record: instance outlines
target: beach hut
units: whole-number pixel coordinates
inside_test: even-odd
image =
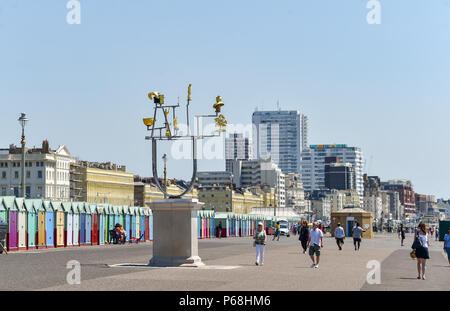
[[[124,205],[119,207],[119,222],[124,228],[125,226],[125,213],[124,211],[126,206]]]
[[[80,215],[80,224],[79,228],[80,232],[80,242],[79,240],[80,246],[86,245],[86,214],[85,203],[83,202],[78,205],[78,207]]]
[[[222,225],[222,232],[221,237],[228,237],[229,235],[229,215],[230,213],[223,212],[219,212],[215,214],[215,236],[218,237],[218,229],[220,222]]]
[[[150,228],[149,221],[150,214],[150,210],[147,206],[145,209],[144,207],[145,221],[145,228],[144,237],[145,241],[150,241],[150,237],[149,232]]]
[[[46,211],[44,203],[45,202],[41,199],[35,199],[34,202],[34,207],[36,211],[37,215],[37,248],[46,248]]]
[[[72,203],[70,202],[63,202],[62,205],[64,212],[64,246],[67,247],[72,247],[73,245],[73,212]]]
[[[0,221],[4,221],[2,222],[7,223],[7,212],[6,208],[3,203],[3,197],[0,197]]]
[[[25,207],[27,212],[27,218],[26,239],[27,249],[31,249],[36,248],[37,244],[37,237],[38,219],[36,210],[34,206],[34,202],[35,200],[30,199],[26,199],[24,202]]]
[[[106,231],[105,224],[105,208],[106,208],[104,204],[97,204],[98,230],[98,244],[100,245],[104,245],[105,243],[105,229]]]
[[[73,237],[73,246],[80,246],[80,203],[76,202],[72,202],[73,217],[72,221]]]
[[[26,217],[27,219],[26,213],[26,209],[24,203],[24,198],[15,198],[15,203],[17,207],[17,236],[18,250],[26,250],[27,248],[27,240]]]
[[[55,214],[52,206],[48,200],[43,200],[43,203],[45,211],[45,225],[46,247],[49,248],[54,248],[55,242],[54,240],[55,238],[54,232],[55,228],[55,218],[54,216]]]
[[[142,207],[139,208],[140,212],[140,237],[142,237],[142,240],[140,241],[145,241],[145,224],[146,226],[145,219],[145,209]]]
[[[85,210],[86,214],[85,219],[85,235],[86,241],[85,245],[92,245],[92,214],[90,206],[88,203],[84,203]]]
[[[61,201],[51,201],[51,205],[54,211],[55,217],[55,224],[54,235],[55,247],[63,247],[65,246],[64,239],[65,212]]]
[[[136,208],[134,207],[130,207],[131,223],[131,232],[130,239],[136,238]]]
[[[114,209],[112,205],[108,205],[108,228],[107,233],[108,231],[108,241],[111,242],[112,242],[112,238],[110,235],[110,231],[114,229],[115,223],[116,225],[115,218]]]
[[[97,205],[95,204],[90,204],[91,214],[92,218],[92,222],[91,239],[92,245],[99,245],[99,236],[98,217],[98,212]]]
[[[153,241],[154,236],[153,235],[153,226],[154,228],[153,217],[152,211],[153,210],[149,209],[149,237],[150,241]]]
[[[209,219],[209,238],[211,238],[215,237],[215,222],[214,220],[215,216],[215,212],[213,209],[211,212],[211,215]]]
[[[140,232],[141,224],[140,226],[141,218],[141,212],[140,207],[135,207],[136,223],[136,238],[140,238],[141,234]]]
[[[131,219],[130,214],[130,210],[129,206],[123,206],[123,213],[124,221],[123,223],[124,229],[126,233],[126,241],[129,241],[131,232],[130,223]]]
[[[15,201],[15,197],[4,197],[3,200],[4,207],[6,210],[6,221],[8,224],[8,232],[6,238],[7,247],[7,251],[18,251],[18,223],[17,225],[18,217],[18,211],[17,206]]]
[[[112,206],[114,217],[114,226],[119,223],[120,223],[120,206],[119,206],[113,205],[115,206]]]

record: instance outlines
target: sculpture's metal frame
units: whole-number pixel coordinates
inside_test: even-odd
[[[168,199],[178,199],[192,191],[196,181],[197,175],[197,140],[205,138],[220,136],[227,124],[224,116],[220,114],[222,105],[224,105],[220,96],[216,96],[216,103],[212,106],[215,110],[215,114],[203,115],[196,115],[197,127],[197,135],[190,135],[189,122],[189,107],[191,99],[191,85],[189,85],[186,109],[187,125],[187,135],[178,135],[178,121],[176,115],[176,108],[180,107],[180,104],[174,105],[164,105],[164,95],[157,92],[148,93],[148,97],[155,103],[153,118],[144,118],[144,123],[147,127],[147,131],[151,131],[151,135],[144,138],[152,141],[152,169],[153,177],[158,188]],[[193,173],[190,184],[184,192],[178,195],[169,195],[165,186],[162,185],[158,178],[157,159],[157,144],[158,140],[164,140],[168,141],[175,140],[184,140],[192,140]],[[219,129],[212,134],[206,135],[200,134],[199,122],[204,118],[214,118],[216,125]],[[158,109],[162,110],[164,117],[164,126],[156,127],[156,120]],[[172,123],[169,123],[168,116],[172,108]],[[163,130],[167,131],[163,136]]]

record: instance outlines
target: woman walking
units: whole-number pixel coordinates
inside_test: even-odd
[[[256,261],[255,263],[257,266],[260,265],[262,266],[264,261],[264,250],[266,243],[266,233],[264,229],[263,230],[263,225],[260,221],[258,224],[257,230],[255,231],[254,238],[254,244],[256,248]]]
[[[299,231],[299,239],[301,242],[301,243],[303,250],[303,254],[305,254],[308,246],[307,245],[310,233],[309,234],[308,224],[306,220],[302,220],[302,224]]]
[[[429,260],[428,239],[427,230],[425,224],[426,223],[420,222],[418,227],[418,231],[415,236],[420,244],[415,250],[415,252],[417,259],[417,265],[418,275],[417,279],[419,279],[426,280],[425,276],[426,262],[428,258]]]

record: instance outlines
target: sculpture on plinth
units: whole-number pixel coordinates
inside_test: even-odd
[[[197,212],[202,204],[196,199],[182,199],[182,197],[191,191],[195,183],[197,175],[197,140],[209,137],[216,137],[226,130],[227,122],[221,110],[224,105],[221,96],[216,96],[216,101],[213,105],[214,114],[199,115],[195,116],[197,124],[197,132],[190,136],[189,123],[189,107],[191,100],[191,86],[189,84],[186,109],[186,115],[187,133],[183,135],[180,134],[179,124],[176,109],[180,107],[179,102],[175,105],[167,105],[163,94],[152,92],[148,94],[149,99],[153,101],[154,105],[153,117],[142,119],[151,135],[145,138],[152,141],[152,170],[155,184],[167,199],[159,200],[154,200],[149,204],[153,212],[154,233],[153,256],[149,262],[149,266],[180,266],[199,267],[204,265],[198,255],[198,221]],[[192,141],[193,172],[191,182],[185,191],[178,195],[169,195],[166,184],[162,185],[158,178],[157,163],[157,144],[159,140],[171,141],[184,139]],[[199,123],[202,118],[213,118],[217,129],[211,134],[205,135],[200,132]],[[158,122],[160,117],[163,122]]]

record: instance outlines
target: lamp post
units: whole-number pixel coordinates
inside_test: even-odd
[[[167,154],[164,154],[162,158],[164,163],[164,184],[165,192],[167,192],[167,168],[166,170],[167,162]],[[166,193],[164,193],[164,197],[166,200],[167,196]]]
[[[27,118],[25,113],[21,113],[21,115],[18,120],[22,128],[21,146],[22,148],[22,175],[21,185],[22,191],[22,197],[24,198],[26,197],[25,184],[25,131],[24,133],[26,123],[28,122],[28,118]]]

